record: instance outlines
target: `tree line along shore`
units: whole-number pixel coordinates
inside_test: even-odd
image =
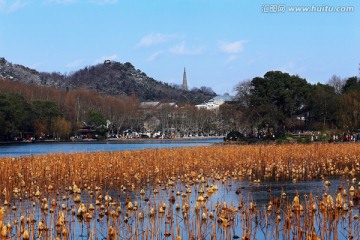
[[[63,89],[26,84],[21,82],[1,79],[0,90],[0,141],[64,140],[77,139],[98,139],[131,137],[168,138],[225,136],[232,131],[237,131],[246,137],[273,136],[277,138],[286,138],[288,133],[321,132],[320,137],[338,135],[342,138],[343,134],[356,135],[360,128],[360,114],[358,110],[360,106],[360,82],[357,76],[346,79],[334,76],[325,84],[311,84],[301,77],[277,71],[269,71],[264,76],[241,82],[235,87],[236,95],[231,101],[226,101],[216,110],[210,110],[198,108],[191,104],[183,103],[176,105],[165,104],[159,109],[143,108],[134,91],[130,96],[103,95],[96,91],[81,89]]]

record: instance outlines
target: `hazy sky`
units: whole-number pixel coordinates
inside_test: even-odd
[[[149,76],[164,82],[180,84],[182,80],[183,68],[186,67],[189,87],[209,86],[217,93],[232,92],[235,85],[243,80],[263,75],[269,70],[278,70],[299,75],[311,83],[326,82],[334,73],[344,78],[357,75],[360,61],[360,0],[190,0],[0,0],[0,56],[11,62],[21,64],[42,71],[55,71],[63,73],[70,73],[86,66],[100,63],[107,59],[123,62],[130,62]],[[309,8],[304,10],[309,12],[293,12],[292,6]],[[349,10],[337,7],[354,7]]]

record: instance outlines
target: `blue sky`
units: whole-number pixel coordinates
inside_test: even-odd
[[[360,1],[356,0],[0,0],[0,56],[11,62],[21,64],[42,71],[54,71],[64,73],[70,73],[84,67],[102,62],[107,59],[123,62],[130,62],[149,76],[164,82],[181,84],[183,68],[186,67],[189,87],[209,86],[219,94],[227,92],[232,93],[235,85],[244,80],[263,75],[269,70],[277,70],[299,75],[311,83],[326,82],[334,73],[344,78],[359,74],[360,52]],[[352,6],[353,12],[325,12],[321,9],[310,12],[289,12],[291,6],[310,7],[331,7]],[[285,6],[282,13],[269,13],[270,6]]]

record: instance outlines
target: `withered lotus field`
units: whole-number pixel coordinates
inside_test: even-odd
[[[360,145],[353,143],[348,144],[270,145],[246,146],[220,146],[146,150],[136,151],[54,154],[0,159],[0,239],[201,239],[360,239],[359,219],[360,197]],[[260,201],[256,197],[259,192],[267,197],[267,201]],[[313,183],[311,190],[304,187],[307,182]],[[275,192],[276,184],[281,190]]]

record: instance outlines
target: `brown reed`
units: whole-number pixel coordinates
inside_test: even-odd
[[[313,145],[220,146],[166,149],[153,149],[137,151],[55,154],[0,159],[0,207],[0,227],[2,239],[19,238],[30,239],[52,236],[53,232],[59,239],[69,239],[74,228],[73,224],[76,220],[86,225],[87,232],[91,232],[91,236],[103,235],[110,239],[126,239],[132,236],[136,239],[157,239],[161,237],[181,239],[181,237],[204,239],[208,236],[223,239],[231,237],[231,228],[235,229],[235,221],[241,222],[243,239],[253,238],[262,222],[274,226],[272,236],[279,237],[281,230],[286,238],[292,237],[311,239],[319,239],[318,235],[337,238],[339,231],[337,225],[344,216],[348,219],[349,231],[339,233],[348,236],[354,236],[358,227],[358,215],[352,213],[360,201],[359,186],[356,181],[360,174],[360,149],[357,144],[311,144]],[[217,184],[221,184],[226,188],[230,181],[238,181],[246,178],[257,184],[267,180],[303,180],[324,179],[324,196],[318,200],[311,195],[302,203],[298,194],[290,203],[285,193],[270,200],[269,205],[263,213],[254,201],[245,202],[241,200],[235,204],[228,204],[225,200],[211,207],[208,200],[217,189]],[[140,206],[136,200],[127,198],[124,205],[107,191],[116,189],[125,194],[137,191],[141,199],[145,199],[145,206]],[[341,185],[338,192],[333,196],[326,191],[335,177],[346,179],[346,186]],[[11,203],[14,216],[25,216],[11,222],[4,217]],[[34,209],[16,208],[23,201],[32,201]],[[98,230],[90,225],[106,221],[105,231]],[[165,197],[156,198],[160,189],[167,191]],[[145,195],[149,187],[153,189],[151,197]],[[195,196],[196,204],[191,205],[190,196]],[[89,196],[91,202],[84,202],[84,195]],[[130,227],[129,222],[135,221],[135,228]],[[19,223],[21,228],[10,230]],[[241,190],[237,190],[237,194],[241,195]],[[181,222],[174,226],[172,222]],[[175,192],[176,186],[181,191]],[[182,208],[182,213],[176,213]],[[220,233],[217,228],[223,229]],[[147,225],[143,226],[145,220]]]

